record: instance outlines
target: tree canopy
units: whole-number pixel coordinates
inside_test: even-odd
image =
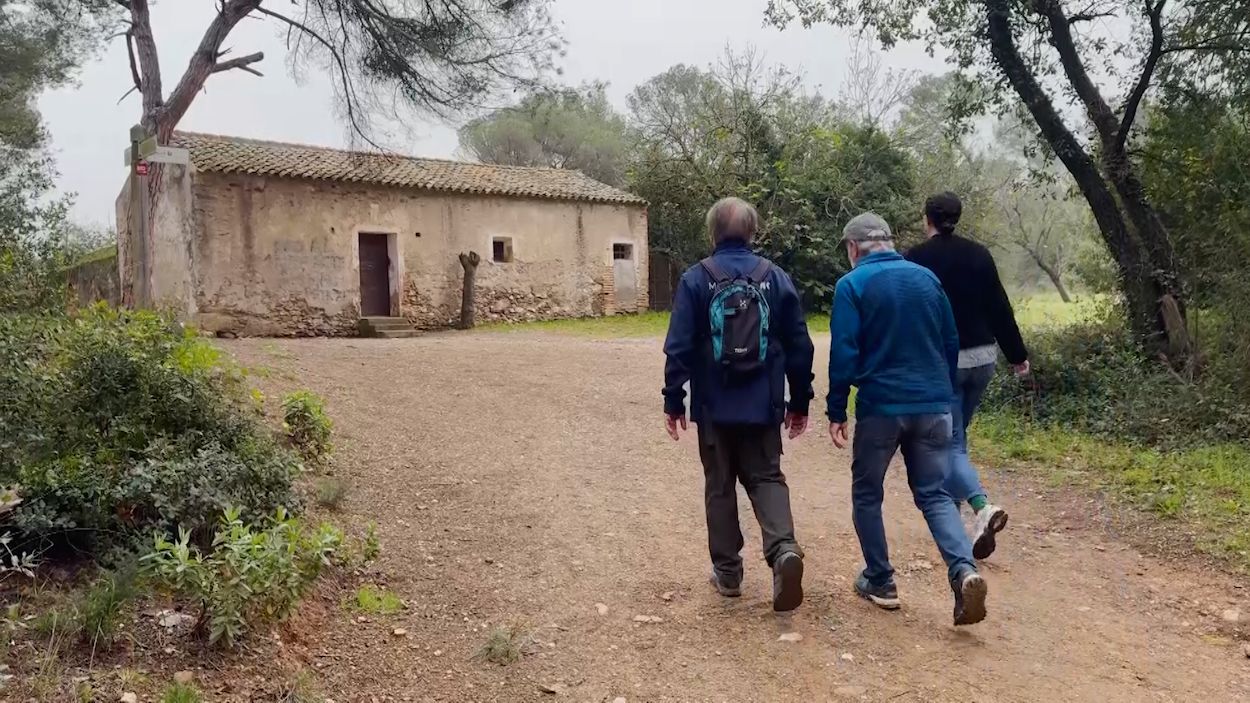
[[[625,119],[611,105],[606,94],[606,85],[599,83],[576,89],[534,92],[524,97],[517,106],[498,110],[471,121],[459,130],[460,147],[481,162],[510,165],[577,169],[602,182],[619,187],[625,182],[625,164],[628,147]]]
[[[629,95],[630,123],[634,144],[629,183],[634,192],[649,200],[652,247],[685,264],[705,256],[710,243],[704,231],[703,212],[718,198],[736,194],[758,205],[763,225],[757,244],[760,250],[790,272],[809,304],[825,305],[836,280],[848,267],[839,244],[842,226],[853,216],[871,208],[905,230],[918,220],[909,156],[894,145],[889,135],[873,126],[848,122],[826,99],[804,92],[798,77],[782,67],[770,67],[750,53],[729,56],[709,70],[678,65],[642,84]]]
[[[931,49],[944,48],[964,84],[982,87],[953,104],[955,118],[965,118],[995,107],[1004,112],[1019,103],[1029,112],[1040,138],[1068,170],[1088,204],[1117,268],[1132,327],[1149,348],[1168,354],[1173,363],[1181,363],[1191,350],[1184,319],[1184,284],[1173,244],[1142,182],[1139,162],[1128,146],[1139,130],[1139,117],[1148,94],[1161,80],[1192,81],[1202,74],[1211,79],[1216,68],[1235,86],[1250,34],[1250,16],[1244,2],[1100,0],[1078,4],[1052,0],[1018,4],[1009,0],[907,1],[865,4],[851,0],[771,0],[768,17],[782,26],[794,20],[872,29],[886,47],[907,39],[925,42]],[[1060,105],[1072,95],[1085,119],[1076,122]],[[1105,20],[1112,18],[1132,28],[1129,32],[1107,31]],[[1100,83],[1126,86],[1119,96],[1107,93]]]

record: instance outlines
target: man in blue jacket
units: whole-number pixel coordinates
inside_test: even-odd
[[[797,292],[787,273],[752,252],[751,245],[760,223],[753,206],[734,197],[718,201],[707,214],[707,227],[715,249],[711,256],[685,272],[676,291],[665,349],[667,360],[663,393],[667,432],[675,441],[687,427],[685,384],[691,384],[691,419],[696,423],[705,480],[705,505],[713,583],[722,596],[739,597],[744,568],[740,554],[744,543],[738,516],[736,482],[743,483],[762,531],[764,556],[773,573],[774,610],[790,611],[802,604],[803,553],[796,542],[788,488],[780,466],[782,451],[781,426],[787,427],[792,440],[806,430],[812,387],[813,348]],[[791,398],[787,407],[784,388],[788,379]]]
[[[840,449],[848,444],[846,407],[851,386],[858,388],[852,470],[853,520],[867,567],[854,583],[858,595],[887,610],[901,606],[889,559],[882,513],[885,474],[891,459],[901,447],[915,504],[922,512],[946,565],[955,600],[954,625],[970,625],[985,619],[987,584],[976,570],[971,547],[957,509],[944,485],[950,463],[952,435],[951,396],[958,367],[959,339],[951,307],[935,275],[895,253],[890,226],[876,214],[866,213],[855,218],[844,228],[844,240],[853,269],[836,286],[831,322],[830,389],[827,406],[832,442]]]

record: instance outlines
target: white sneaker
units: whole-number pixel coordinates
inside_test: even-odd
[[[1009,515],[1003,508],[990,504],[975,514],[976,520],[973,535],[973,556],[980,561],[987,558],[996,550],[996,534],[1004,529],[1008,522]]]

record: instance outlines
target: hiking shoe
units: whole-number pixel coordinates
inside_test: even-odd
[[[715,572],[711,573],[710,580],[720,594],[725,597],[735,598],[741,596],[741,591],[740,582],[733,582],[729,581]]]
[[[958,626],[975,624],[984,620],[987,614],[986,601],[988,590],[987,583],[975,570],[966,569],[952,585],[955,597],[954,616],[954,625]]]
[[[996,549],[996,534],[1004,529],[1008,522],[1008,513],[1002,508],[991,504],[986,506],[974,516],[976,520],[973,535],[973,556],[980,561],[988,558]]]
[[[774,575],[773,584],[774,590],[773,609],[778,612],[792,611],[801,605],[803,598],[802,579],[804,568],[802,557],[793,552],[784,552],[774,562]]]
[[[869,601],[878,607],[887,610],[898,610],[901,606],[896,585],[893,579],[883,586],[873,586],[865,574],[861,572],[854,585],[856,593],[862,598]]]

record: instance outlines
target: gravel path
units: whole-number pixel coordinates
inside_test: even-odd
[[[904,610],[880,612],[854,597],[850,583],[861,563],[849,514],[849,453],[832,449],[822,431],[788,444],[784,465],[790,478],[800,541],[807,553],[807,603],[790,618],[770,611],[770,586],[753,523],[747,525],[745,597],[723,600],[708,586],[701,478],[693,436],[673,444],[661,430],[658,393],[662,360],[657,340],[597,340],[535,333],[435,334],[411,340],[237,340],[224,345],[243,362],[273,370],[263,384],[272,393],[305,386],[324,395],[336,426],[340,470],[354,485],[344,508],[348,523],[378,522],[385,584],[411,605],[401,614],[360,622],[348,611],[329,609],[306,645],[321,687],[336,701],[819,701],[1250,701],[1250,664],[1239,640],[1250,617],[1250,597],[1231,578],[1143,555],[1108,532],[1096,501],[1006,473],[987,477],[995,495],[1012,510],[1012,524],[985,570],[990,586],[990,619],[978,627],[955,630],[943,568],[898,469],[887,486],[887,520]],[[492,627],[518,623],[533,637],[522,660],[505,668],[474,659]],[[790,631],[803,636],[797,643],[777,639]]]

